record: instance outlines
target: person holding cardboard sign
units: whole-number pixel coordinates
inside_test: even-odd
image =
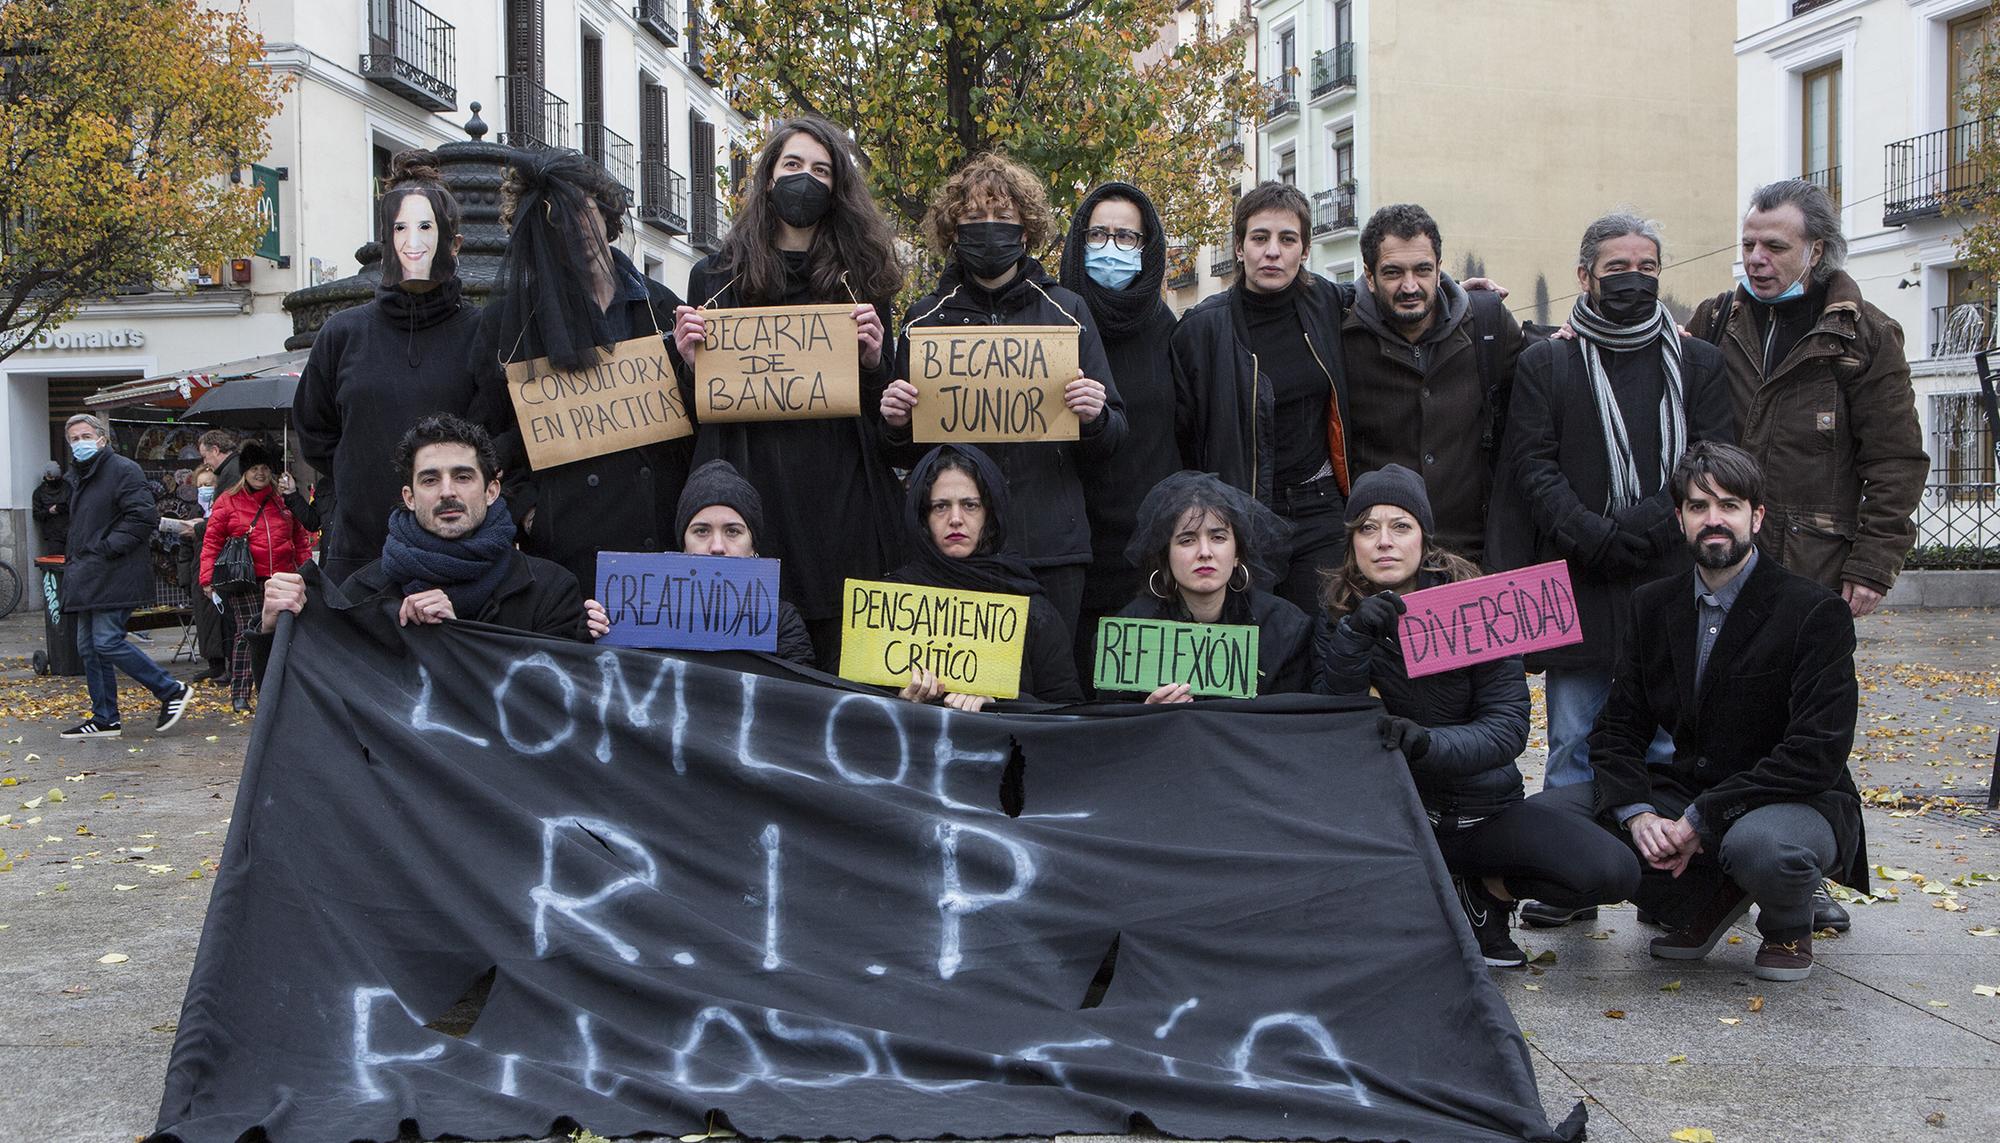
[[[676,529],[681,537],[681,549],[685,554],[740,558],[758,557],[758,538],[765,530],[764,504],[756,488],[746,481],[727,460],[711,460],[691,473],[676,510]],[[792,603],[779,599],[776,656],[808,668],[816,664],[815,650],[805,622]]]
[[[1253,628],[1257,635],[1249,696],[1309,692],[1315,680],[1314,620],[1291,603],[1252,585],[1266,552],[1284,543],[1288,526],[1255,499],[1210,474],[1181,471],[1154,485],[1138,508],[1126,559],[1138,568],[1143,585],[1138,597],[1116,614],[1121,618]],[[1179,656],[1193,672],[1206,676],[1211,687],[1229,684],[1238,665],[1222,650],[1207,654],[1183,647]],[[1125,666],[1143,670],[1148,646],[1112,647],[1115,625],[1100,635],[1097,660],[1120,654]],[[1148,704],[1187,702],[1194,697],[1190,682],[1169,682],[1143,695]],[[1100,690],[1102,700],[1136,696]]]
[[[477,418],[496,440],[508,503],[521,529],[524,550],[564,565],[584,584],[596,584],[596,551],[663,551],[678,546],[671,525],[693,452],[688,390],[675,374],[665,335],[680,300],[667,286],[644,279],[626,256],[610,244],[622,230],[628,192],[598,164],[573,150],[516,153],[502,187],[502,220],[511,231],[495,298],[485,309],[473,353],[482,388]]]
[[[912,381],[910,329],[917,327],[1075,327],[1078,374],[1061,386],[1061,408],[1078,421],[1077,440],[988,445],[1013,500],[1006,528],[1067,630],[1075,630],[1092,549],[1081,471],[1115,454],[1128,430],[1122,401],[1116,389],[1095,319],[1084,300],[1053,280],[1028,251],[1044,248],[1053,234],[1053,219],[1042,180],[1016,162],[987,153],[968,162],[938,191],[923,222],[926,235],[948,264],[937,286],[911,308],[904,321],[894,376],[881,397],[880,408],[891,461],[911,464],[922,451],[913,441],[912,422],[921,400],[928,409],[964,396],[947,383],[924,396]],[[1017,344],[989,373],[1006,379],[995,384],[1018,396],[1023,384],[1059,380],[1038,369],[1033,345]],[[1031,420],[1054,412],[1039,386],[1027,392]]]
[[[1026,643],[1021,660],[1019,696],[1054,703],[1076,703],[1085,698],[1076,674],[1069,634],[1027,564],[1008,545],[1009,491],[997,465],[976,446],[939,445],[922,458],[910,475],[905,517],[913,559],[881,578],[891,582],[1029,597]],[[976,711],[987,705],[987,697],[949,692],[932,672],[918,666],[899,697],[918,702],[942,701],[959,710]]]
[[[1635,856],[1593,821],[1587,785],[1526,796],[1517,760],[1527,743],[1531,703],[1520,657],[1510,657],[1415,678],[1408,677],[1400,645],[1402,593],[1479,576],[1471,562],[1435,544],[1432,508],[1421,476],[1393,463],[1356,480],[1345,509],[1349,543],[1341,572],[1326,579],[1323,598],[1334,621],[1319,638],[1323,670],[1318,690],[1333,694],[1379,694],[1385,709],[1378,726],[1385,748],[1401,751],[1433,825],[1437,842],[1488,966],[1519,966],[1527,959],[1509,933],[1516,903],[1528,897],[1572,910],[1623,900],[1637,889],[1640,872]]]
[[[832,418],[700,423],[695,440],[695,464],[724,459],[755,488],[768,514],[756,537],[763,552],[784,562],[784,592],[805,618],[828,671],[837,668],[843,578],[852,572],[890,566],[899,557],[901,492],[879,444],[879,404],[893,365],[884,349],[889,308],[904,282],[892,228],[869,193],[849,142],[835,125],[811,117],[780,122],[758,153],[737,217],[719,252],[697,263],[689,274],[689,304],[676,310],[675,342],[682,370],[687,377],[708,332],[704,309],[851,304],[860,372],[860,415]]]

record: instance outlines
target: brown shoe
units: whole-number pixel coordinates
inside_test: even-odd
[[[1649,950],[1657,959],[1696,960],[1704,958],[1722,938],[1733,923],[1747,912],[1751,902],[1746,895],[1733,881],[1726,881],[1687,927],[1669,931],[1667,935],[1651,939]]]
[[[1783,942],[1766,939],[1761,945],[1755,957],[1753,972],[1758,978],[1773,981],[1799,981],[1809,976],[1813,966],[1812,937],[1809,932],[1798,939]]]

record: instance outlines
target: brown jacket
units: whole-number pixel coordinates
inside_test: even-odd
[[[1720,343],[1742,445],[1765,469],[1767,517],[1759,537],[1760,547],[1790,570],[1837,592],[1845,580],[1886,592],[1895,580],[1916,537],[1914,518],[1928,469],[1900,326],[1862,298],[1857,283],[1842,271],[1827,281],[1827,302],[1815,326],[1766,377],[1763,343],[1753,308],[1758,304],[1738,289]],[[1687,328],[1706,338],[1725,294],[1700,303]]]

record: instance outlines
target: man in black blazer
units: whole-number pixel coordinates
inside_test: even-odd
[[[1693,575],[1675,575],[1644,585],[1633,595],[1631,629],[1608,703],[1591,737],[1596,810],[1635,847],[1646,867],[1636,901],[1672,930],[1650,945],[1654,957],[1699,960],[1754,901],[1762,940],[1752,971],[1763,980],[1799,980],[1812,970],[1812,895],[1825,875],[1865,889],[1866,857],[1859,799],[1847,766],[1858,711],[1853,620],[1842,598],[1758,555],[1752,539],[1764,521],[1762,473],[1751,455],[1730,445],[1704,441],[1686,451],[1670,480],[1679,523],[1697,565]],[[1646,766],[1646,748],[1658,726],[1672,730],[1675,755],[1670,766]]]

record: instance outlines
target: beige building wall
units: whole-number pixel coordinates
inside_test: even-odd
[[[1591,219],[1622,205],[1660,221],[1668,243],[1661,292],[1678,310],[1730,285],[1738,222],[1735,25],[1727,8],[1710,0],[1647,0],[1646,4],[1532,0],[1496,4],[1474,0],[1366,3],[1366,20],[1357,22],[1366,113],[1357,118],[1361,220],[1390,201],[1418,201],[1436,217],[1444,234],[1444,265],[1456,277],[1471,265],[1510,289],[1509,305],[1518,317],[1560,322],[1572,304],[1578,239]]]

